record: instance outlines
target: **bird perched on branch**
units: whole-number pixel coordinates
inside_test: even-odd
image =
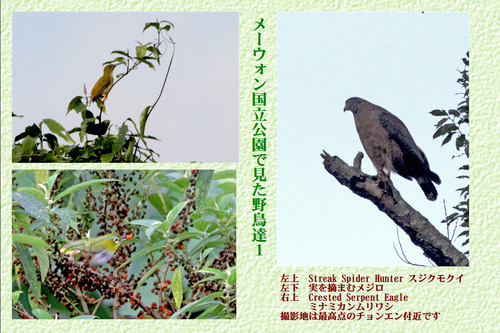
[[[91,102],[96,102],[98,99],[101,103],[101,106],[103,106],[109,92],[110,91],[114,81],[113,76],[113,71],[116,65],[110,64],[104,67],[103,75],[96,83],[92,89],[91,94]]]
[[[391,171],[394,171],[401,176],[409,180],[416,179],[428,199],[432,201],[436,200],[438,194],[433,182],[437,184],[441,183],[439,176],[430,169],[429,163],[423,151],[418,147],[407,128],[401,120],[385,109],[358,97],[352,97],[347,100],[344,108],[344,112],[348,110],[353,113],[357,131],[364,149],[374,165],[378,172],[378,176],[383,180],[389,178]]]
[[[97,238],[84,239],[75,241],[69,242],[61,249],[62,253],[68,254],[73,258],[78,259],[90,255],[89,264],[90,267],[94,267],[103,265],[109,261],[121,244],[123,240],[131,236],[120,236],[113,234],[108,234]]]

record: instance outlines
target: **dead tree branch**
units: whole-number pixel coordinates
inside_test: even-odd
[[[322,156],[325,169],[336,178],[339,183],[347,187],[354,193],[373,202],[379,209],[387,215],[400,227],[406,232],[414,244],[420,247],[429,258],[438,266],[468,266],[469,262],[466,256],[454,247],[449,239],[443,235],[422,215],[405,201],[395,187],[390,179],[382,182],[377,176],[371,176],[361,172],[361,160],[364,155],[360,152],[355,158],[353,167],[351,167],[343,161],[338,156],[331,156],[323,150]]]

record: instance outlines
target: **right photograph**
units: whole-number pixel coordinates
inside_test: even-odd
[[[277,55],[278,121],[278,266],[469,266],[469,67],[468,14],[464,12],[419,12],[339,13],[278,13]]]

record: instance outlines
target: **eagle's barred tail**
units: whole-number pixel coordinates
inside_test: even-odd
[[[416,180],[422,189],[426,196],[428,200],[435,201],[437,197],[438,194],[436,189],[433,183],[432,182],[431,178],[427,177],[417,177]],[[433,175],[437,176],[436,174]],[[439,181],[439,176],[438,179]]]
[[[441,181],[439,176],[435,173],[429,170],[431,180],[437,184],[441,184]]]

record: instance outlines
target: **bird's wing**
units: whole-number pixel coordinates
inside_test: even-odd
[[[93,102],[94,101],[104,93],[106,89],[110,85],[109,78],[105,76],[102,76],[97,82],[92,90],[91,94],[91,98]]]
[[[425,155],[422,150],[418,147],[406,126],[401,120],[389,112],[385,110],[380,115],[379,119],[381,124],[388,133],[389,139],[398,145],[401,150],[402,156],[398,159],[394,160],[393,164],[398,174],[406,178],[413,177],[428,173],[429,169],[429,164]]]

